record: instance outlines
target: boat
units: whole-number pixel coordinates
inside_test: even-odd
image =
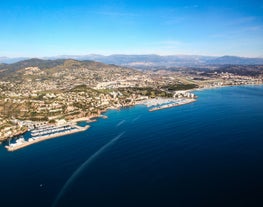
[[[25,141],[24,137],[20,137],[20,138],[16,140],[16,143],[20,143],[18,144],[25,142]]]

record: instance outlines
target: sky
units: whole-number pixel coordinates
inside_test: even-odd
[[[201,1],[187,0],[88,0],[0,0],[0,56],[15,57],[46,57],[60,55],[76,55],[99,54],[105,55],[116,54],[134,54],[185,55],[203,55],[216,56],[231,55],[247,57],[263,57],[263,0],[205,0]]]

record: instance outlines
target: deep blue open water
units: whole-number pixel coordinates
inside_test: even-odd
[[[263,206],[263,86],[243,86],[239,87],[229,87],[195,92],[199,97],[197,102],[182,106],[148,113],[146,106],[139,106],[106,112],[108,119],[101,119],[91,124],[91,128],[87,131],[42,142],[11,153],[0,147],[0,206],[26,206],[30,207],[59,206],[89,206],[93,207],[160,206],[197,207],[206,206]]]

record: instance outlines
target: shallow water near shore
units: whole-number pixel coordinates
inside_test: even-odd
[[[119,135],[123,135],[114,144],[105,149],[78,173],[59,198],[56,206],[202,206],[263,206],[263,200],[263,129],[263,86],[241,86],[220,88],[194,92],[200,98],[195,102],[190,104],[153,112],[148,112],[147,108],[143,105],[123,109],[119,111],[113,110],[106,112],[108,119],[99,118],[97,122],[90,123],[91,128],[86,131],[41,142],[14,152],[8,152],[1,146],[0,151],[1,180],[0,189],[1,206],[51,206],[67,181],[78,168],[100,149]]]

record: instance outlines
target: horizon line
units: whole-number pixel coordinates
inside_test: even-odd
[[[131,54],[121,53],[114,53],[105,55],[105,54],[94,53],[90,53],[88,54],[83,55],[79,54],[63,54],[59,55],[43,56],[0,56],[0,59],[17,59],[15,58],[31,59],[35,58],[42,59],[53,58],[67,56],[74,56],[78,57],[93,56],[91,55],[98,56],[102,56],[106,57],[122,55],[125,56],[147,56],[153,55],[162,57],[173,56],[191,56],[208,57],[212,57],[216,58],[221,57],[230,57],[249,58],[263,58],[263,54],[262,56],[243,56],[226,54],[224,55],[215,55],[191,54],[174,54],[164,55],[155,53],[151,53],[143,54],[144,53],[139,54],[129,53]]]

